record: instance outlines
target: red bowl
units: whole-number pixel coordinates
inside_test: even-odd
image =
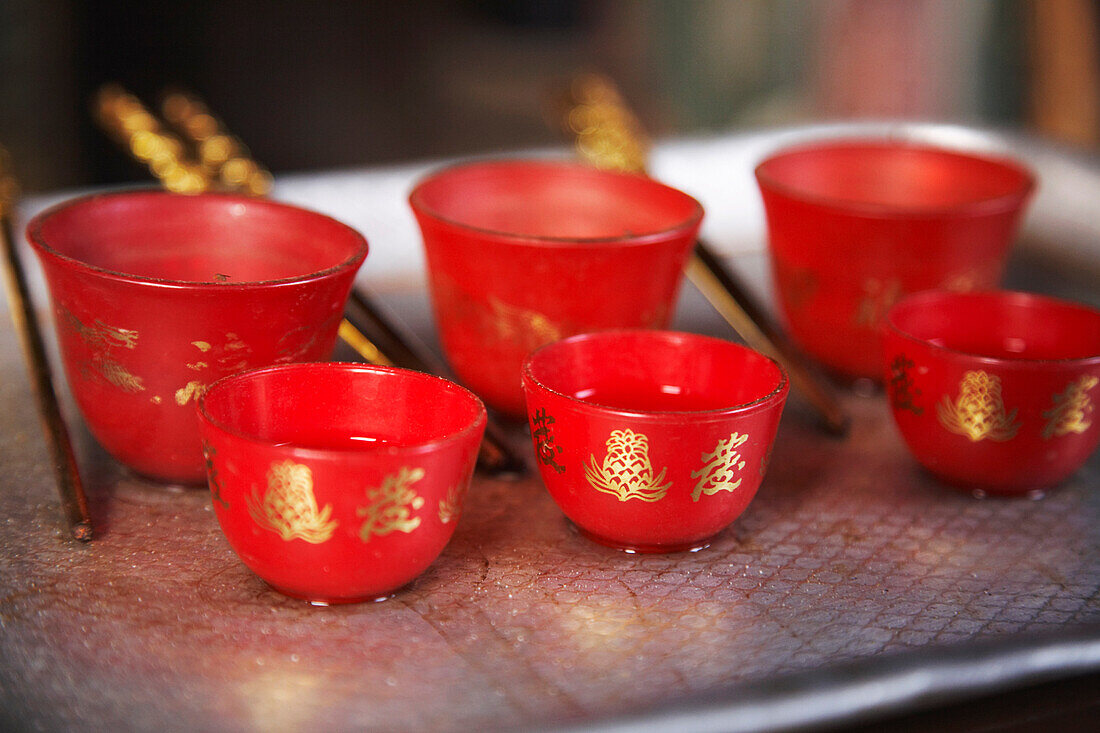
[[[939,288],[963,291],[997,288],[1001,280],[1007,255],[1025,205],[1035,184],[1032,174],[1016,162],[895,141],[839,141],[818,143],[779,152],[755,168],[766,212],[773,277],[779,301],[793,339],[812,357],[847,377],[881,377],[882,319],[891,305],[906,293]]]
[[[205,475],[193,403],[205,385],[227,374],[272,363],[327,359],[332,350],[345,302],[354,277],[367,253],[367,243],[356,231],[324,215],[275,202],[228,195],[181,196],[152,190],[98,195],[73,200],[42,213],[30,222],[26,233],[44,269],[51,296],[64,368],[74,397],[92,433],[115,458],[141,474],[163,481],[200,483]]]
[[[788,391],[788,377],[773,360],[738,344],[688,333],[629,330],[578,335],[546,346],[529,355],[522,370],[529,420],[538,466],[544,483],[561,509],[583,534],[600,543],[635,552],[666,552],[701,548],[743,513],[762,481]]]
[[[414,188],[409,200],[423,233],[434,314],[445,354],[459,379],[484,398],[489,405],[519,420],[525,415],[520,373],[524,357],[536,347],[579,332],[623,327],[664,328],[669,323],[685,263],[693,245],[703,214],[700,204],[686,194],[641,176],[597,170],[583,165],[541,161],[499,161],[461,165],[436,172]]]
[[[1003,292],[964,294],[938,291],[907,296],[888,313],[885,332],[885,374],[893,416],[904,439],[919,462],[951,485],[1009,496],[1056,486],[1076,471],[1100,443],[1100,425],[1093,407],[1100,394],[1100,311],[1070,302],[1025,293]]]
[[[383,598],[420,575],[438,556],[452,535],[471,479],[487,415],[482,404],[472,393],[444,379],[402,369],[350,364],[329,363],[274,366],[227,377],[210,386],[198,402],[207,471],[214,509],[226,538],[245,565],[281,593],[319,603],[352,602]]]

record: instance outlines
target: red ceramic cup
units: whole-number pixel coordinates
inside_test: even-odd
[[[423,233],[434,314],[444,351],[458,378],[501,412],[521,420],[525,411],[519,372],[525,356],[536,347],[581,332],[621,327],[664,328],[669,322],[686,260],[695,240],[703,213],[699,203],[684,193],[641,176],[603,171],[582,165],[542,161],[501,161],[467,164],[445,169],[426,178],[411,192],[410,203]]]
[[[738,344],[688,333],[629,330],[578,335],[546,346],[532,353],[523,367],[523,382],[538,468],[547,489],[565,514],[583,534],[600,543],[635,552],[663,552],[698,549],[737,518],[749,504],[762,481],[788,390],[788,377],[773,360]]]
[[[418,577],[438,556],[452,535],[471,479],[487,415],[481,401],[466,389],[440,378],[406,370],[362,365],[330,363],[274,366],[227,377],[211,386],[199,400],[204,450],[214,509],[227,540],[246,566],[281,593],[319,603],[353,602],[384,597]]]
[[[1013,161],[895,141],[827,141],[781,151],[760,164],[755,170],[766,212],[773,276],[779,302],[793,339],[810,355],[843,376],[879,378],[881,374],[882,320],[889,307],[904,294],[926,289],[979,290],[998,287],[1023,208],[1035,184],[1031,173]]]
[[[1100,398],[1100,311],[1062,300],[1019,292],[957,293],[932,291],[906,297],[889,311],[885,333],[885,376],[894,419],[907,445],[921,464],[950,484],[991,493],[1011,495],[1054,487],[1075,472],[1100,443],[1100,422],[1093,406]]]
[[[30,222],[26,233],[44,269],[51,296],[64,368],[76,401],[93,435],[116,459],[141,474],[163,481],[200,483],[205,475],[193,403],[206,385],[227,374],[266,364],[327,359],[333,348],[345,301],[354,277],[367,252],[367,243],[356,231],[324,215],[275,202],[228,195],[183,196],[154,190],[96,195],[71,201],[42,213]]]

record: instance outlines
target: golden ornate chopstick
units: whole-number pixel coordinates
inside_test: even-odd
[[[773,325],[767,314],[737,277],[704,241],[699,240],[685,270],[687,277],[734,330],[749,346],[774,358],[786,368],[792,384],[807,400],[820,416],[823,426],[831,433],[842,435],[848,430],[849,418],[829,387],[813,375],[803,356],[782,332]],[[598,167],[646,174],[650,144],[642,126],[611,81],[601,75],[586,75],[575,80],[570,92],[566,120],[568,131],[575,136],[577,150],[584,159]]]
[[[17,196],[18,188],[7,151],[0,147],[0,245],[4,252],[4,277],[12,319],[18,332],[54,466],[61,507],[71,536],[82,541],[90,541],[94,535],[84,490],[69,434],[61,413],[42,336],[32,304],[32,300],[12,232],[12,214]]]
[[[96,102],[96,117],[102,127],[137,159],[144,162],[165,187],[184,193],[196,193],[206,190],[225,190],[256,196],[265,195],[270,189],[271,175],[251,158],[247,148],[195,95],[177,91],[164,95],[160,110],[171,131],[145,108],[139,100],[117,85],[108,85],[100,89]],[[366,361],[376,365],[397,366],[441,375],[441,367],[409,345],[362,291],[353,287],[347,309],[339,327],[339,337]],[[526,465],[510,448],[501,428],[490,418],[478,458],[479,467],[492,475],[522,475]],[[171,180],[197,184],[195,188],[169,188],[168,174],[175,176]],[[137,145],[137,139],[146,139],[144,145]]]

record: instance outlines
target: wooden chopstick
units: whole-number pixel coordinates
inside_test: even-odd
[[[774,324],[733,271],[725,265],[710,246],[700,239],[685,270],[687,277],[722,317],[749,346],[775,359],[784,366],[794,387],[803,395],[818,414],[823,427],[832,434],[842,435],[847,432],[850,420],[830,387],[815,376],[802,354]],[[646,174],[650,144],[642,126],[612,82],[602,75],[586,75],[575,80],[566,103],[565,128],[575,137],[577,151],[594,166]]]
[[[0,146],[0,247],[4,252],[4,277],[12,319],[17,329],[54,467],[62,511],[71,536],[85,542],[93,538],[92,525],[83,486],[68,430],[62,416],[42,336],[12,230],[12,214],[18,188],[8,153]]]

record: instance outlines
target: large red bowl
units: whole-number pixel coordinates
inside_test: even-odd
[[[163,481],[200,483],[205,475],[193,402],[205,386],[226,374],[273,363],[321,360],[330,356],[352,280],[367,254],[367,243],[359,233],[327,216],[276,202],[226,195],[182,196],[153,190],[97,195],[73,200],[40,214],[29,223],[26,233],[43,267],[50,292],[64,367],[73,395],[92,433],[115,458],[141,474]]]
[[[636,552],[666,552],[701,548],[739,516],[753,498],[763,478],[788,391],[788,377],[773,360],[738,344],[693,334],[664,331],[610,331],[576,336],[546,346],[529,355],[522,373],[537,463],[544,483],[559,507],[583,534],[600,543]]]
[[[998,494],[1017,494],[1054,487],[1078,470],[1100,442],[1100,424],[1094,406],[1100,394],[1100,311],[1079,304],[1031,294],[1012,292],[973,293],[925,292],[903,299],[889,312],[885,333],[885,374],[893,416],[904,439],[919,462],[951,485]]]
[[[459,379],[484,398],[489,405],[521,420],[525,410],[519,372],[525,356],[536,347],[579,332],[622,327],[664,328],[669,323],[685,264],[704,212],[696,200],[683,193],[642,176],[603,171],[579,164],[538,161],[498,161],[458,165],[432,174],[416,186],[409,199],[423,234],[434,314],[444,352]]]
[[[282,593],[320,603],[350,602],[382,598],[415,579],[436,559],[453,534],[471,478],[487,416],[481,401],[469,391],[443,379],[401,369],[350,364],[327,363],[274,366],[231,376],[212,384],[198,402],[208,477],[215,513],[227,539],[246,566]]]
[[[978,290],[998,288],[1020,217],[1035,183],[1031,173],[1015,161],[895,141],[826,141],[780,151],[759,164],[755,172],[765,208],[774,283],[792,338],[809,354],[842,376],[878,378],[880,374],[882,319],[890,306],[905,294],[927,289]]]

